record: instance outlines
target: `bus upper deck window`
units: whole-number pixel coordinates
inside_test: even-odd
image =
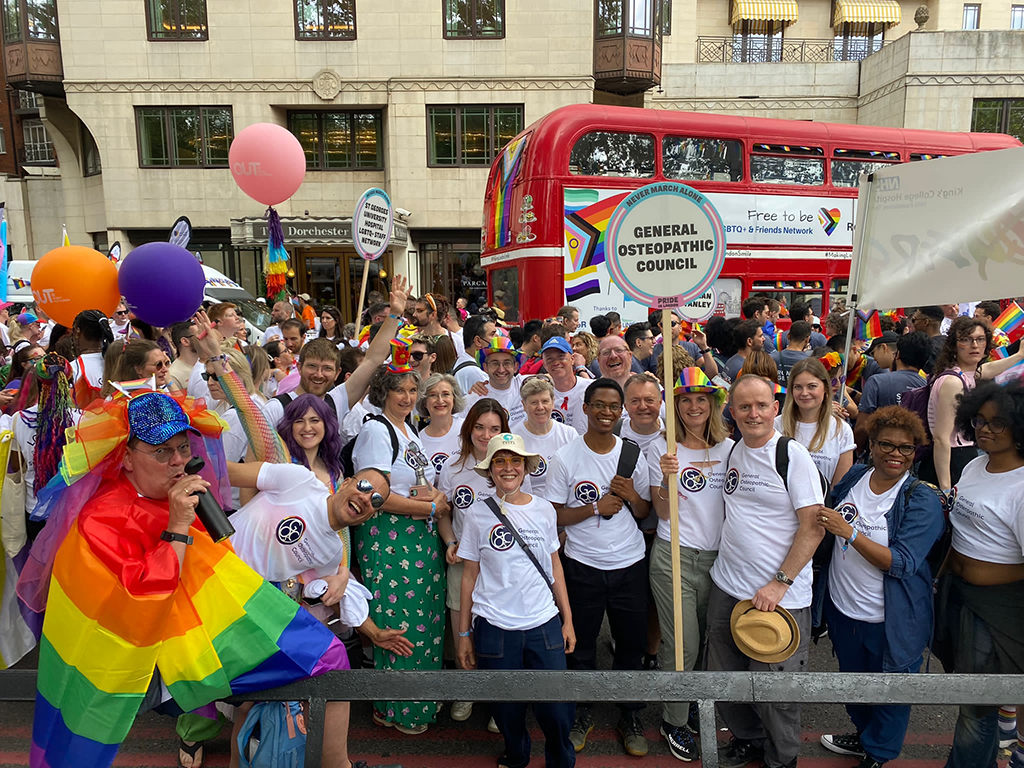
[[[684,180],[737,182],[741,180],[742,172],[743,149],[741,142],[727,140],[666,136],[663,140],[663,171],[666,178]]]
[[[947,157],[947,155],[938,154],[916,153],[911,153],[910,158],[911,162],[924,161],[935,159],[941,159]]]
[[[654,136],[650,135],[601,131],[593,131],[579,138],[571,151],[569,171],[571,175],[590,176],[606,176],[640,178],[654,177],[655,170]]]
[[[824,184],[825,179],[823,149],[816,147],[781,145],[754,144],[751,152],[764,154],[752,154],[750,160],[751,180],[756,183],[785,184],[796,185],[819,186]]]
[[[844,187],[856,187],[859,183],[859,177],[861,173],[872,173],[891,164],[900,162],[900,156],[898,152],[886,151],[842,149],[838,148],[834,150],[831,166],[831,179],[833,186]]]

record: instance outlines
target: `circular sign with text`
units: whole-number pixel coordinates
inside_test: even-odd
[[[629,297],[649,307],[661,309],[680,307],[701,296],[719,275],[724,264],[726,240],[721,218],[709,199],[693,188],[675,182],[659,182],[637,189],[622,200],[613,212],[606,234],[606,259],[609,271],[617,286]]]
[[[366,260],[377,260],[384,252],[390,243],[393,227],[393,210],[390,199],[386,192],[378,188],[372,188],[363,193],[355,207],[352,226],[354,246],[359,255]]]
[[[686,319],[691,321],[704,322],[714,315],[718,299],[717,290],[713,284],[712,286],[699,296],[686,304],[678,307],[676,311]]]

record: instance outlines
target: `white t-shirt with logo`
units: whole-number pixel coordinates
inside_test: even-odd
[[[469,508],[478,501],[482,501],[495,495],[495,489],[488,486],[487,480],[473,469],[478,462],[471,454],[464,464],[460,464],[461,451],[455,451],[438,474],[437,488],[447,496],[452,508],[452,523],[456,540],[462,541],[464,519]]]
[[[548,470],[546,491],[551,502],[572,507],[589,507],[610,492],[610,482],[615,475],[622,444],[621,438],[615,437],[615,447],[608,454],[598,454],[592,451],[582,436],[558,450]],[[636,520],[624,504],[622,509],[607,521],[598,515],[592,515],[573,525],[566,526],[566,556],[591,567],[603,570],[609,570],[625,568],[643,559],[645,554],[645,544]],[[641,452],[632,476],[634,489],[643,499],[650,500],[649,471],[646,460]]]
[[[830,422],[830,429],[828,437],[819,451],[811,451],[810,455],[815,464],[831,485],[841,455],[846,452],[856,450],[853,430],[847,422],[832,418]],[[806,423],[797,421],[795,439],[810,451],[809,447],[813,439],[817,427],[817,423]],[[781,415],[775,418],[775,427],[778,432],[783,432]]]
[[[510,427],[514,427],[526,420],[525,409],[520,396],[521,380],[518,376],[514,376],[508,389],[501,391],[488,383],[488,394],[483,396],[472,394],[466,396],[466,410],[470,408],[477,402],[485,397],[494,399],[504,408],[508,417]]]
[[[797,509],[823,503],[823,494],[817,469],[806,448],[797,441],[789,442],[788,493],[775,467],[776,444],[781,434],[776,432],[763,447],[751,449],[741,440],[735,447],[727,469],[724,489],[726,515],[718,557],[711,571],[712,580],[721,589],[738,600],[751,599],[757,591],[774,579],[791,548],[799,527]],[[785,609],[807,608],[811,603],[812,569],[809,561],[799,574],[786,574],[794,581],[780,603]]]
[[[591,379],[577,378],[574,386],[569,391],[561,391],[556,388],[554,394],[554,406],[551,418],[575,429],[578,435],[583,435],[587,430],[588,425],[585,414],[582,419],[577,418],[577,414],[582,412],[582,404],[586,389],[594,381]]]
[[[725,519],[724,488],[727,457],[734,443],[729,438],[706,450],[690,449],[678,443],[676,451],[680,469],[678,483],[679,509],[679,541],[682,546],[704,551],[715,551],[719,549],[723,524]],[[667,451],[667,441],[665,435],[659,435],[647,448],[646,456],[650,470],[650,485],[656,489],[665,481],[660,468],[660,459]],[[657,530],[658,537],[671,543],[671,521],[658,518]]]
[[[829,574],[829,591],[833,602],[838,610],[849,618],[868,623],[880,623],[884,621],[883,571],[868,562],[851,544],[843,553],[844,540],[836,536]],[[843,502],[836,507],[836,511],[857,530],[859,538],[865,536],[875,543],[888,547],[889,541],[886,515],[898,498],[904,478],[900,479],[892,488],[881,494],[875,494],[870,487],[871,470],[863,475]]]
[[[460,432],[463,425],[463,416],[457,413],[453,418],[451,427],[447,433],[440,437],[431,437],[425,429],[420,431],[419,438],[425,453],[433,468],[433,477],[428,469],[428,479],[433,479],[436,485],[436,479],[453,454],[458,451],[461,443]]]
[[[328,503],[330,492],[312,471],[300,465],[264,463],[259,471],[257,486],[261,492],[232,516],[231,521],[235,529],[231,542],[237,554],[260,575],[271,581],[280,581],[310,572],[317,577],[336,574],[343,558],[343,540],[329,524]]]
[[[520,631],[541,626],[559,613],[551,592],[534,565],[506,528],[483,503],[477,503],[467,510],[458,552],[460,558],[480,563],[480,569],[473,593],[473,616],[483,618],[493,625],[508,631]],[[553,578],[551,555],[559,550],[555,510],[549,502],[533,496],[530,502],[522,505],[504,504],[504,510],[510,524],[514,525],[544,571],[549,583]]]
[[[419,439],[407,424],[405,428],[408,435],[404,435],[401,429],[391,425],[397,436],[399,447],[397,458],[392,462],[393,451],[391,439],[386,425],[377,420],[369,420],[363,425],[352,451],[354,468],[357,473],[367,468],[373,468],[389,473],[391,492],[408,497],[410,488],[416,484],[416,467],[420,459],[425,463],[424,471],[429,482],[431,470]]]
[[[522,437],[527,451],[539,454],[541,458],[539,466],[530,476],[533,494],[543,499],[548,499],[547,482],[548,472],[552,461],[556,453],[564,446],[575,440],[580,436],[570,427],[552,418],[551,428],[546,435],[537,435],[529,431],[525,421],[513,428],[513,433]]]
[[[965,468],[953,491],[955,498],[950,516],[952,527],[952,547],[962,555],[986,562],[1006,564],[1024,563],[1024,468],[1001,473],[990,473],[987,468],[989,458],[983,455],[971,461]]]

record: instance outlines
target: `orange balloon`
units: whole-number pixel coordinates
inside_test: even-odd
[[[32,272],[31,287],[37,306],[56,322],[70,328],[79,312],[96,309],[111,317],[120,300],[117,269],[109,259],[98,251],[82,246],[63,246],[50,251],[39,260]]]

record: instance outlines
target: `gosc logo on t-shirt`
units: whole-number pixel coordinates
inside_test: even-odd
[[[560,410],[556,409],[552,411],[551,419],[560,423],[565,423],[565,414]]]
[[[693,467],[686,467],[680,474],[680,483],[684,490],[692,493],[696,493],[702,491],[706,487],[707,481],[703,473],[699,470]]]
[[[530,473],[532,477],[538,477],[544,475],[546,471],[547,467],[547,463],[543,457],[539,457],[538,466],[536,470]]]
[[[507,551],[514,545],[515,541],[511,533],[504,524],[498,523],[491,530],[488,537],[488,541],[493,550],[500,551]]]
[[[285,518],[279,522],[276,528],[276,539],[283,545],[288,546],[296,544],[303,536],[305,528],[305,524],[302,518],[295,516]]]
[[[836,507],[836,512],[840,514],[843,520],[848,524],[852,524],[859,516],[859,512],[855,504],[851,502],[845,502]]]
[[[589,481],[584,481],[577,484],[574,489],[574,495],[577,500],[584,504],[592,504],[598,501],[600,494],[598,487],[593,483]]]
[[[458,487],[454,490],[452,500],[455,506],[460,509],[467,509],[474,503],[475,499],[474,491],[471,487],[463,485]]]
[[[735,492],[739,484],[740,478],[740,474],[738,470],[732,467],[727,473],[724,485],[724,490],[726,494],[730,495]]]
[[[436,473],[440,473],[448,461],[449,455],[443,452],[439,452],[430,457],[430,461]]]

